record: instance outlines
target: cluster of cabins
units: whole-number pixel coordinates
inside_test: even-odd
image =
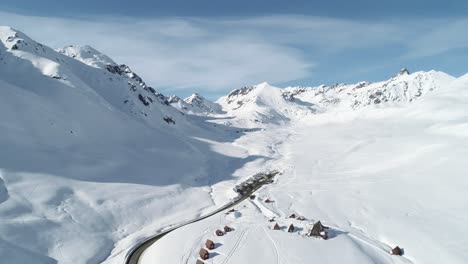
[[[323,238],[321,239],[327,240],[329,237],[329,227],[324,226],[321,222],[320,220],[313,225],[312,229],[308,231],[307,236],[314,237]],[[391,250],[391,254],[394,255],[401,256],[404,254],[404,250],[398,246],[397,246]],[[297,216],[294,213],[289,216],[289,219],[295,219],[301,221],[307,220],[306,219],[306,218],[302,216]],[[292,224],[290,224],[287,230],[287,232],[291,233],[295,231],[296,227]],[[277,223],[275,223],[272,229],[275,230],[281,230],[281,226]],[[266,203],[273,203],[274,201],[268,198],[263,201]],[[271,219],[270,222],[274,222],[274,219]]]
[[[321,221],[319,221],[314,224],[312,228],[308,233],[307,235],[310,236],[315,237],[319,237],[323,239],[328,239],[328,227],[322,225]],[[303,216],[298,216],[294,213],[289,216],[289,219],[295,219],[299,221],[303,221],[307,219]],[[296,229],[296,228],[293,224],[289,224],[287,231],[292,234]],[[276,223],[275,223],[272,229],[275,230],[281,230],[280,224]],[[275,201],[273,201],[268,198],[263,201],[266,203],[272,203]],[[270,222],[271,222],[275,221],[274,220],[273,218]]]
[[[209,259],[210,257],[210,250],[214,250],[215,248],[215,244],[212,240],[208,239],[205,243],[204,247],[201,248],[199,252],[199,256],[201,259],[202,260],[198,259],[197,260],[196,264],[204,264],[204,262],[202,261]],[[234,229],[228,226],[224,226],[223,230],[218,229],[215,231],[215,235],[218,236],[224,236],[225,234],[230,232]]]
[[[310,236],[315,237],[319,237],[323,239],[328,239],[328,230],[329,228],[323,225],[322,225],[321,221],[317,221],[313,226],[311,230],[309,231],[307,235]],[[295,219],[301,221],[307,220],[302,216],[297,216],[294,214],[292,214],[288,217],[291,219]],[[287,232],[291,233],[295,231],[296,227],[292,224],[290,224],[287,230]],[[275,224],[272,229],[275,230],[281,230],[280,224],[276,223]]]
[[[321,238],[325,240],[329,239],[329,227],[324,226],[320,220],[314,224],[312,228],[308,231],[307,236]],[[201,248],[199,252],[199,258],[195,264],[204,264],[204,260],[210,259],[210,250],[215,250],[215,244],[212,240],[208,239],[205,243],[204,247]],[[224,230],[218,229],[214,232],[216,236],[223,236],[228,233],[234,230],[230,227],[226,226],[222,229]],[[391,255],[398,255],[400,256],[404,254],[403,249],[397,246],[391,251]],[[303,216],[298,216],[293,213],[288,218],[300,221],[304,221],[307,219]],[[290,224],[287,229],[287,232],[291,233],[295,232],[296,228],[293,224]],[[282,230],[281,226],[276,222],[272,229],[275,230]],[[273,201],[267,198],[264,202],[267,203],[273,203]],[[230,213],[236,211],[233,209],[227,212]],[[254,194],[249,198],[255,199]],[[275,220],[271,218],[270,222],[274,222]]]

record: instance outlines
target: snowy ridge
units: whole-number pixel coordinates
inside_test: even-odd
[[[428,72],[416,72],[410,75],[408,69],[404,69],[389,80],[375,83],[363,82],[355,84],[338,84],[330,86],[308,87],[289,87],[284,90],[283,94],[290,100],[298,99],[320,105],[327,108],[338,107],[342,107],[356,109],[368,106],[404,102],[411,102],[430,92],[449,85],[455,78],[451,76],[441,72],[432,71]]]
[[[57,51],[69,57],[71,57],[93,67],[104,69],[109,65],[117,65],[112,59],[91,47],[87,45],[83,46],[71,45],[58,50]]]
[[[354,84],[338,84],[330,86],[323,85],[316,87],[288,87],[283,89],[274,87],[266,83],[234,90],[217,101],[222,106],[223,110],[235,117],[231,123],[243,127],[262,127],[267,124],[281,125],[297,119],[319,113],[362,108],[372,106],[390,106],[400,103],[407,103],[416,100],[433,91],[449,85],[455,78],[444,73],[435,71],[410,73],[407,69],[403,69],[396,75],[388,80],[376,83],[362,82]]]

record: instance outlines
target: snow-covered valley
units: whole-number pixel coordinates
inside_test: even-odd
[[[197,93],[185,99],[161,94],[147,84],[126,65],[118,64],[92,47],[69,46],[55,51],[8,27],[0,27],[0,228],[0,259],[13,263],[124,263],[125,256],[135,244],[169,227],[208,213],[225,204],[235,197],[234,186],[259,172],[278,170],[282,172],[273,183],[262,187],[253,197],[237,205],[234,212],[222,213],[171,232],[144,252],[141,263],[196,263],[205,241],[210,238],[216,243],[206,263],[465,263],[468,259],[468,200],[464,191],[468,189],[466,160],[468,156],[468,76],[454,77],[435,71],[410,73],[405,69],[388,80],[375,83],[339,84],[330,86],[277,88],[265,83],[235,90],[213,103]],[[306,236],[318,219],[329,228],[327,240]],[[219,238],[213,233],[227,225],[235,229]],[[390,250],[396,246],[404,248],[403,256],[390,255]],[[305,220],[288,218],[292,214],[303,216]],[[291,223],[295,226],[294,232],[286,232]],[[280,225],[280,230],[272,230],[275,223]]]

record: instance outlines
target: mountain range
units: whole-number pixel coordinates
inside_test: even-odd
[[[287,139],[297,134],[293,128],[313,123],[311,130],[323,123],[347,119],[385,117],[397,112],[408,120],[419,117],[425,125],[423,130],[460,139],[457,144],[465,144],[467,132],[465,103],[467,76],[455,77],[439,71],[413,72],[403,69],[389,79],[379,82],[277,88],[267,83],[239,88],[213,102],[198,93],[184,99],[174,96],[167,96],[148,84],[127,65],[118,63],[90,46],[69,46],[56,50],[33,40],[23,33],[10,27],[0,27],[0,223],[0,257],[10,263],[122,263],[126,250],[139,240],[167,226],[201,214],[220,205],[236,195],[231,188],[238,182],[258,172],[279,167],[286,175],[286,186],[295,185],[291,164],[284,162],[289,156],[278,150]],[[343,232],[357,232],[368,243],[379,246],[377,227],[368,233],[356,231],[361,223],[333,222],[341,228],[356,227]],[[387,258],[374,256],[368,245],[352,249],[363,253],[379,263],[411,263],[414,259],[430,264],[419,253],[399,262],[390,262]],[[441,250],[452,257],[444,263],[458,263],[467,256],[456,248],[453,255],[446,246]],[[275,212],[276,208],[260,209],[267,216],[286,217]],[[326,159],[317,158],[317,164],[336,168]],[[351,147],[348,151],[354,151],[367,144],[367,139]],[[462,230],[459,222],[454,222],[453,235]],[[436,160],[450,159],[449,152],[440,151],[446,156]],[[463,186],[467,183],[457,178],[453,181]],[[341,128],[330,125],[331,133]],[[368,139],[380,137],[369,132]],[[363,257],[358,255],[354,262],[360,263]],[[325,209],[321,208],[319,213],[326,218]],[[265,191],[261,196],[274,195]],[[466,245],[466,240],[461,240],[459,245]],[[186,256],[187,263],[194,262]],[[456,204],[461,211],[463,204]],[[427,178],[436,184],[435,178]],[[235,223],[237,218],[228,220]]]

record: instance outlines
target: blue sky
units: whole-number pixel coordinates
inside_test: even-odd
[[[363,80],[376,81],[388,78],[405,66],[411,71],[436,69],[458,76],[468,72],[468,1],[462,0],[444,1],[396,0],[390,1],[350,0],[309,1],[253,1],[210,1],[206,0],[188,1],[136,1],[104,0],[58,1],[52,0],[32,1],[2,0],[0,4],[0,24],[15,27],[44,44],[57,48],[70,44],[88,44],[105,53],[118,62],[128,64],[153,86],[165,93],[185,96],[195,91],[214,98],[240,86],[256,84],[265,81],[278,86],[297,85],[313,85],[356,82]]]

